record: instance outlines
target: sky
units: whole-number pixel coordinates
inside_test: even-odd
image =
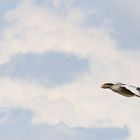
[[[130,1],[122,0],[113,1],[109,0],[104,1],[90,0],[0,0],[0,134],[3,140],[47,140],[94,140],[139,140],[140,118],[140,112],[139,110],[140,102],[139,98],[134,97],[128,98],[118,95],[108,90],[104,90],[100,88],[103,83],[108,82],[120,82],[138,86],[140,81],[138,77],[140,69],[139,59],[140,60],[139,34],[140,30],[140,11],[139,6],[140,2],[137,0]]]

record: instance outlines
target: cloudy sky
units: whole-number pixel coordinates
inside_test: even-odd
[[[0,0],[0,133],[2,140],[65,140],[138,140],[140,127],[140,99],[136,98],[126,98],[113,93],[110,91],[101,89],[100,86],[102,83],[111,81],[116,82],[118,81],[139,86],[140,82],[138,75],[140,70],[140,45],[140,11],[139,7],[140,3],[138,0],[119,0],[115,1],[109,0],[102,1],[94,0]]]

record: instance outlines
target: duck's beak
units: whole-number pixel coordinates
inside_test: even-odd
[[[103,84],[102,83],[101,88],[105,88],[105,84]]]

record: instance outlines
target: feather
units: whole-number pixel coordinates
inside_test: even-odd
[[[123,87],[127,89],[133,93],[138,96],[140,96],[140,88],[135,86],[124,84],[126,85],[121,85],[121,87]]]

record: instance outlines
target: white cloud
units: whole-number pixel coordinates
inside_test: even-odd
[[[70,5],[76,0],[68,0],[70,1],[64,0],[52,0],[53,4],[55,7],[59,7],[62,3],[64,3],[68,5]]]
[[[23,1],[17,8],[17,9],[10,12],[6,14],[5,19],[10,23],[3,32],[1,46],[1,53],[3,54],[1,60],[8,58],[9,56],[19,52],[41,52],[52,49],[55,50],[61,50],[70,52],[85,56],[94,54],[99,55],[108,55],[108,49],[113,53],[112,47],[115,47],[115,42],[111,40],[109,34],[108,29],[100,28],[102,27],[96,28],[88,28],[90,29],[80,28],[79,30],[79,25],[88,15],[77,9],[73,9],[68,11],[68,12],[65,16],[59,15],[52,11],[42,9],[38,7],[34,4],[30,4],[28,1]],[[100,48],[102,48],[103,53],[101,53]]]
[[[9,140],[9,138],[14,138],[14,140],[38,140],[38,139],[43,140],[47,139],[56,140],[66,140],[64,139],[73,140],[78,140],[76,139],[85,140],[98,139],[102,140],[106,140],[111,139],[109,140],[117,139],[121,140],[127,137],[128,137],[128,132],[127,128],[123,127],[123,128],[116,127],[104,128],[80,128],[82,127],[71,128],[67,126],[62,123],[60,123],[56,125],[40,124],[42,125],[35,125],[31,123],[31,118],[32,116],[30,111],[27,111],[20,108],[16,109],[9,110],[10,113],[10,117],[4,122],[0,124],[0,134],[2,139],[5,140]],[[0,115],[4,115],[5,117],[5,113],[3,111]]]
[[[75,0],[52,0],[53,5],[57,8],[59,7],[63,4],[66,4],[64,5],[68,7],[75,2]]]
[[[139,134],[139,125],[138,127],[140,113],[139,112],[139,99],[133,98],[125,98],[106,91],[100,90],[100,83],[107,81],[126,81],[129,83],[139,85],[139,80],[138,76],[140,71],[139,58],[139,54],[134,51],[126,52],[118,49],[116,40],[111,36],[109,27],[82,27],[81,24],[85,19],[88,14],[78,9],[72,9],[62,16],[53,11],[41,9],[34,3],[29,3],[32,1],[22,1],[15,10],[11,11],[6,14],[5,19],[9,24],[3,29],[2,40],[0,44],[1,48],[0,49],[1,63],[3,63],[9,59],[13,55],[20,52],[24,53],[29,52],[33,52],[42,53],[49,50],[58,50],[73,53],[88,58],[91,66],[90,72],[85,76],[70,84],[52,89],[43,88],[37,85],[31,85],[21,82],[8,79],[1,79],[0,84],[0,94],[2,99],[0,106],[9,108],[16,107],[21,107],[29,109],[34,113],[33,122],[37,123],[38,122],[54,124],[61,121],[70,126],[81,126],[85,127],[104,126],[122,126],[126,125],[130,128],[132,136],[131,140]]]

